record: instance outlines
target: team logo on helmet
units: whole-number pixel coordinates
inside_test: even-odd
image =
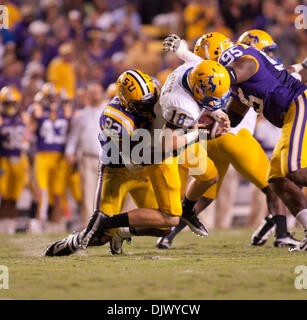
[[[216,86],[213,82],[213,80],[214,76],[212,75],[208,76],[205,77],[208,78],[208,82],[207,85],[204,83],[202,79],[199,79],[200,87],[203,91],[205,95],[205,93],[206,89],[212,92],[212,93],[216,90]]]
[[[247,35],[251,40],[251,41],[255,43],[259,43],[259,38],[256,34],[256,36],[251,35],[249,32]]]
[[[209,90],[212,92],[214,92],[216,89],[216,85],[214,84],[212,79],[215,77],[212,75],[210,76],[208,76],[208,85],[210,86]]]

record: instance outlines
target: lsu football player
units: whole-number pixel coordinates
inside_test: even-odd
[[[15,220],[17,213],[16,203],[24,187],[26,180],[27,164],[27,160],[22,150],[23,148],[23,139],[25,127],[20,111],[20,107],[21,95],[14,87],[8,86],[2,88],[0,92],[0,167],[1,171],[0,182],[1,201],[0,210],[0,233],[15,233]]]
[[[255,245],[262,245],[273,231],[276,225],[276,236],[273,244],[278,247],[287,245],[296,246],[299,242],[291,236],[287,230],[286,217],[282,214],[284,211],[282,204],[269,186],[266,176],[269,165],[269,161],[265,153],[260,145],[253,136],[257,118],[257,113],[252,109],[250,109],[240,124],[222,136],[208,141],[207,147],[209,156],[214,162],[218,170],[219,176],[219,181],[205,193],[197,205],[197,211],[200,212],[211,204],[216,198],[224,177],[230,164],[244,177],[258,187],[266,195],[268,211],[275,216],[270,219],[270,223],[264,228],[257,229],[252,238],[251,244]],[[187,51],[184,43],[179,50],[172,49],[176,41],[178,49],[180,45],[179,40],[176,36],[165,39],[165,50],[177,51],[177,54],[185,60],[189,61],[193,59],[193,54]],[[186,224],[182,223],[172,230],[171,234],[164,238],[160,238],[157,243],[157,247],[163,249],[169,248],[176,234],[184,228]],[[207,40],[206,35],[198,40],[194,48],[194,53],[205,60],[209,54],[208,48],[203,44]],[[263,51],[276,49],[276,46],[270,37],[263,39],[260,45],[258,43],[258,49],[262,48]],[[220,42],[225,46],[232,43],[221,34]],[[257,36],[261,39],[262,33]]]
[[[155,116],[153,112],[153,108],[158,98],[158,94],[155,86],[150,77],[139,70],[128,70],[120,75],[116,83],[117,88],[115,97],[110,100],[103,112],[100,119],[100,124],[101,130],[99,138],[102,147],[101,158],[99,164],[98,182],[94,205],[96,211],[101,211],[110,216],[119,215],[123,208],[126,198],[129,192],[137,207],[143,208],[151,208],[157,210],[158,207],[150,179],[143,167],[137,167],[127,161],[130,155],[126,155],[121,151],[122,147],[118,149],[119,163],[110,162],[109,147],[110,141],[117,148],[117,142],[121,143],[128,138],[132,144],[133,137],[140,128],[150,130]],[[74,233],[62,240],[56,242],[49,246],[46,252],[47,256],[69,255],[81,248],[81,241],[86,230]],[[117,229],[109,229],[98,237],[92,238],[88,245],[91,246],[102,245],[111,240]],[[139,228],[129,229],[135,235],[154,235],[158,236],[169,231],[166,229],[151,229],[143,230]],[[121,253],[121,245],[118,247],[110,246],[112,253]]]
[[[60,104],[60,98],[52,83],[45,83],[35,97],[34,103],[29,107],[27,123],[28,129],[33,135],[35,140],[34,174],[38,188],[38,192],[39,198],[36,219],[32,219],[30,223],[30,230],[33,232],[40,232],[42,228],[42,222],[48,221],[48,213],[49,203],[51,210],[50,225],[57,229],[60,228],[63,216],[62,200],[65,192],[67,169],[67,164],[63,154],[70,121],[72,114],[72,110]]]
[[[265,118],[278,127],[282,128],[282,135],[274,150],[267,174],[267,178],[272,188],[281,199],[300,224],[307,230],[307,200],[300,187],[307,185],[307,133],[306,125],[307,119],[306,115],[307,105],[307,86],[289,74],[283,65],[264,53],[252,47],[241,44],[234,45],[228,38],[218,33],[211,33],[204,36],[202,48],[206,59],[217,60],[228,69],[231,79],[231,87],[232,97],[227,107],[227,112],[231,120],[232,126],[238,125],[250,108],[254,108],[256,112],[262,112]],[[307,236],[295,250],[307,250]]]

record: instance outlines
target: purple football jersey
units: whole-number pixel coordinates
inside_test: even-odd
[[[256,73],[246,81],[231,87],[232,96],[237,98],[243,103],[254,108],[256,112],[263,112],[264,116],[274,125],[278,127],[282,127],[285,115],[289,109],[291,102],[303,92],[307,90],[307,86],[289,74],[286,70],[283,65],[278,62],[264,53],[252,47],[238,44],[229,48],[222,53],[219,59],[220,63],[225,66],[238,59],[245,56],[250,57],[258,62],[258,68]]]
[[[111,151],[109,142],[114,143],[123,139],[124,138],[130,139],[136,129],[144,128],[145,129],[150,129],[151,125],[148,119],[135,114],[132,114],[126,111],[125,110],[117,96],[115,96],[106,107],[102,113],[100,119],[100,128],[102,129],[99,134],[99,140],[102,147],[101,157],[101,161],[106,164],[113,167],[125,167],[123,159],[119,155],[119,149],[116,155],[111,155]],[[113,162],[117,164],[111,163]]]
[[[14,156],[15,157],[20,157],[21,154],[23,137],[25,129],[25,125],[23,123],[20,115],[10,116],[5,115],[1,115],[2,121],[0,128],[0,156],[10,157]]]
[[[44,106],[43,115],[40,117],[36,117],[38,125],[36,132],[36,143],[37,151],[64,152],[65,145],[68,132],[70,119],[65,117],[63,107],[59,107],[59,108],[56,112],[56,119],[50,118],[50,109]]]

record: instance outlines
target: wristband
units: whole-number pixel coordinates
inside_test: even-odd
[[[224,67],[226,68],[229,74],[230,78],[231,85],[236,84],[237,78],[236,72],[235,71],[232,67],[228,66]]]

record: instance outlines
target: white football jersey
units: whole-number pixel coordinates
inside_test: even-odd
[[[201,109],[188,90],[184,85],[186,82],[186,74],[190,68],[194,67],[198,62],[202,61],[202,59],[195,55],[195,59],[190,60],[180,66],[176,69],[167,77],[166,81],[161,90],[161,93],[159,101],[162,110],[162,114],[165,121],[173,124],[178,127],[187,128],[194,125],[198,120],[201,114],[204,109]]]

